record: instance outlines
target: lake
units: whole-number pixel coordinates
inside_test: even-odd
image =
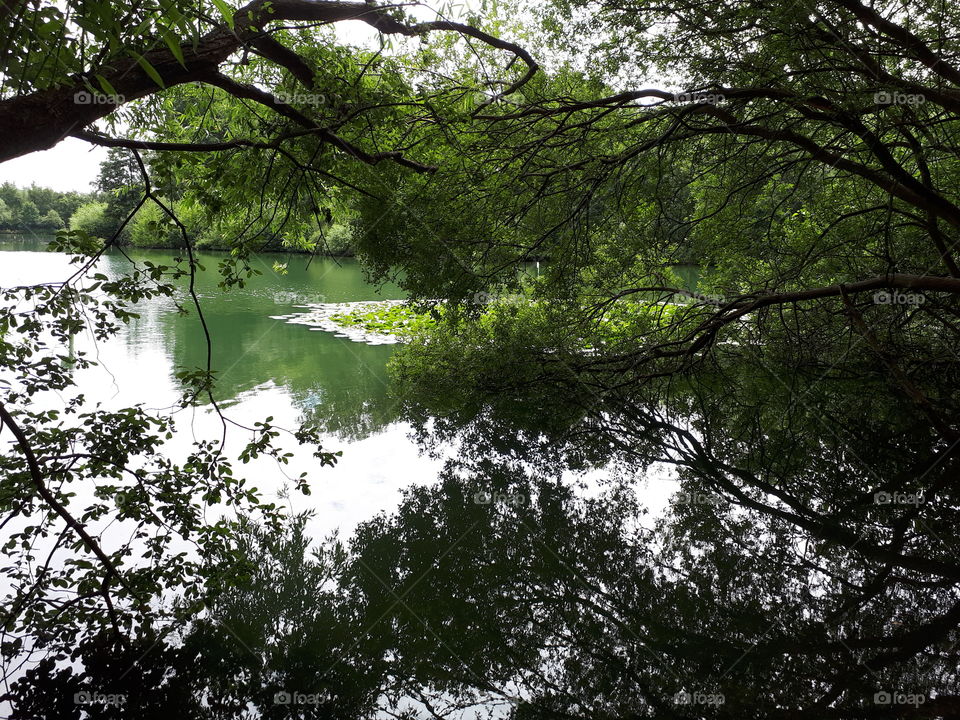
[[[358,262],[352,259],[309,258],[301,254],[261,254],[251,261],[262,274],[251,279],[244,288],[225,291],[217,287],[220,253],[198,254],[207,271],[198,274],[197,289],[212,339],[212,363],[218,379],[215,395],[230,419],[247,426],[270,415],[277,424],[294,430],[304,419],[319,423],[326,431],[325,449],[344,451],[336,468],[320,468],[310,454],[290,443],[294,456],[286,476],[309,470],[314,491],[308,498],[293,492],[289,501],[294,509],[315,509],[314,533],[324,534],[338,528],[346,532],[357,523],[399,503],[401,487],[434,479],[442,461],[422,454],[408,436],[409,426],[397,420],[396,402],[389,396],[386,364],[396,346],[359,343],[275,318],[302,310],[303,304],[402,298],[404,293],[396,286],[375,287],[366,282]],[[176,369],[205,367],[207,347],[195,310],[185,317],[177,312],[176,302],[191,307],[185,292],[175,298],[156,298],[138,306],[140,316],[104,345],[85,335],[76,338],[75,348],[99,359],[99,367],[78,372],[77,383],[89,401],[117,408],[136,403],[165,408],[175,403],[181,390],[175,375]],[[59,280],[68,276],[72,268],[66,255],[44,251],[44,242],[7,239],[1,243],[0,286]],[[179,420],[180,434],[171,442],[171,452],[185,449],[197,434],[219,437],[220,421],[210,408],[200,407]],[[281,488],[286,477],[272,460],[242,467],[262,488]],[[113,278],[129,271],[130,263],[120,252],[108,252],[97,269]],[[127,255],[136,262],[172,263],[172,251],[126,249]],[[228,435],[228,448],[239,446],[248,434],[235,428]],[[286,275],[274,271],[273,263],[286,263]]]
[[[636,642],[635,658],[653,658],[651,675],[669,684],[686,672],[686,657],[661,659],[641,644],[647,615],[668,651],[693,628],[695,633],[718,633],[716,668],[750,674],[766,660],[739,662],[753,653],[771,652],[778,639],[766,637],[787,619],[805,633],[818,626],[831,633],[834,627],[812,615],[805,603],[827,597],[830,586],[797,559],[821,562],[805,542],[789,536],[786,542],[762,522],[732,526],[733,541],[717,551],[709,544],[712,534],[727,532],[723,523],[741,520],[734,512],[718,511],[719,497],[705,488],[673,497],[674,523],[689,534],[654,526],[678,487],[674,472],[656,464],[640,478],[639,502],[648,512],[600,512],[610,498],[587,506],[569,538],[548,535],[561,527],[553,513],[512,515],[501,507],[477,511],[478,500],[465,504],[455,489],[437,487],[441,501],[451,503],[452,513],[409,512],[400,530],[369,546],[361,561],[366,579],[387,605],[371,604],[369,616],[346,635],[353,650],[372,628],[397,628],[399,642],[432,649],[442,631],[441,649],[500,627],[515,607],[520,628],[528,627],[527,587],[539,588],[550,604],[566,607],[575,590],[601,588],[597,596],[612,605],[615,623],[631,634],[627,641],[598,635],[602,642]],[[397,285],[371,286],[356,261],[273,254],[260,255],[252,260],[261,272],[242,289],[220,290],[216,268],[223,255],[201,253],[198,258],[208,268],[197,276],[197,290],[212,340],[212,365],[217,375],[216,398],[230,420],[246,427],[271,415],[276,425],[293,429],[306,419],[324,428],[324,449],[343,452],[335,468],[322,467],[309,450],[285,444],[294,455],[288,467],[266,457],[236,469],[253,484],[294,511],[314,511],[307,531],[314,541],[336,533],[346,540],[360,523],[397,508],[407,486],[433,483],[456,448],[440,446],[431,454],[422,453],[391,394],[387,364],[397,345],[368,345],[283,319],[314,304],[403,298]],[[176,369],[204,367],[207,354],[205,335],[183,289],[175,297],[150,300],[138,308],[140,316],[103,344],[83,332],[66,351],[85,352],[99,361],[97,367],[77,371],[76,383],[88,402],[112,409],[138,404],[158,409],[174,407],[181,393]],[[0,244],[0,284],[6,286],[64,279],[72,270],[65,255],[45,252],[42,243],[8,242]],[[170,458],[181,459],[197,439],[220,439],[223,425],[211,406],[177,411],[177,431],[165,448]],[[97,268],[111,278],[127,273],[132,262],[171,263],[172,251],[107,252]],[[581,497],[602,493],[613,471],[597,470],[561,479]],[[920,614],[909,596],[900,604],[876,611],[882,629]],[[656,561],[657,552],[702,563],[703,592],[669,562]],[[445,598],[462,591],[465,626],[444,626]],[[721,651],[730,641],[718,611],[731,613],[745,639],[724,659]],[[246,430],[231,426],[224,449],[234,455],[250,436]],[[767,574],[768,560],[783,550],[791,573]],[[806,669],[815,682],[834,671],[829,658]],[[727,592],[754,605],[726,608],[712,598]],[[311,495],[288,491],[301,471],[308,472]],[[407,589],[398,596],[383,579],[406,572]],[[878,509],[861,502],[871,521],[882,511],[895,508],[892,494]],[[947,602],[933,585],[925,602],[936,608]],[[597,557],[573,566],[566,553],[593,553]],[[645,587],[635,606],[618,598]],[[484,625],[473,619],[474,608],[495,617]],[[691,682],[704,682],[706,664],[695,669]],[[688,697],[715,697],[707,685],[689,686],[708,688]],[[796,598],[796,588],[810,588],[809,597]],[[319,652],[321,677],[330,669]],[[841,549],[847,554],[868,536]],[[598,581],[582,579],[596,568]],[[437,612],[428,625],[421,613]],[[900,695],[916,697],[911,684]],[[586,636],[589,649],[603,645]],[[186,316],[178,311],[178,302],[191,310]],[[318,637],[337,636],[324,627]],[[395,607],[391,621],[377,625]],[[884,697],[872,687],[866,697]],[[53,395],[39,403],[63,402]],[[937,530],[948,538],[949,524]],[[586,617],[593,607],[575,610]],[[122,538],[114,530],[109,544]],[[367,630],[353,641],[357,627]],[[491,647],[509,647],[498,639]]]
[[[351,258],[308,257],[302,254],[261,253],[250,261],[261,272],[242,288],[225,291],[218,287],[217,266],[224,253],[197,253],[205,271],[198,273],[196,287],[212,340],[212,365],[217,377],[215,396],[229,420],[247,426],[270,415],[278,426],[295,430],[304,420],[316,423],[325,429],[324,449],[343,452],[335,468],[321,468],[310,452],[291,441],[285,448],[294,455],[289,465],[281,468],[270,458],[237,468],[262,489],[281,494],[292,511],[314,510],[310,533],[318,539],[336,531],[346,537],[358,523],[396,507],[406,486],[433,482],[452,449],[443,447],[424,454],[410,436],[410,426],[399,419],[398,401],[390,395],[386,365],[397,345],[369,345],[285,321],[282,316],[306,311],[303,305],[404,298],[403,290],[392,284],[376,287],[367,282],[359,263]],[[115,409],[140,403],[152,409],[174,406],[183,389],[174,375],[179,368],[195,369],[205,367],[207,348],[202,328],[185,290],[173,298],[156,298],[138,305],[139,316],[106,343],[96,343],[89,334],[77,337],[74,350],[88,352],[100,365],[77,373],[77,384],[88,400]],[[43,240],[7,238],[0,242],[0,286],[61,280],[73,271],[66,254],[47,252]],[[222,424],[210,406],[180,412],[177,436],[168,444],[171,457],[187,452],[196,437],[221,438]],[[130,271],[130,261],[172,264],[175,251],[126,248],[123,253],[114,250],[103,255],[97,270],[112,278]],[[654,513],[664,508],[675,485],[665,474],[655,473],[655,480],[643,496]],[[302,470],[309,473],[312,495],[283,491]],[[226,451],[238,451],[250,434],[232,427],[227,436]],[[598,471],[585,475],[588,484],[604,475]],[[186,317],[177,311],[178,302],[190,311]],[[285,273],[274,270],[274,263],[285,266]]]

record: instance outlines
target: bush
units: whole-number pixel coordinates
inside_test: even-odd
[[[51,209],[40,219],[40,225],[42,228],[54,231],[65,227],[65,223],[59,213],[55,210]]]
[[[320,253],[334,255],[345,255],[350,256],[354,255],[354,232],[351,224],[335,223],[323,231],[322,237],[320,232],[316,231],[311,238],[311,242],[315,243]]]
[[[29,200],[24,200],[21,204],[16,217],[20,225],[26,228],[32,228],[40,225],[40,214],[36,204]]]
[[[71,217],[69,225],[71,230],[82,230],[93,236],[106,240],[113,236],[113,229],[106,216],[107,204],[103,202],[89,202],[78,207]]]
[[[13,214],[4,200],[0,197],[0,227],[7,228],[13,226]]]
[[[182,246],[182,239],[178,228],[161,209],[157,204],[148,201],[136,214],[130,224],[130,240],[133,246],[144,248],[173,248]]]

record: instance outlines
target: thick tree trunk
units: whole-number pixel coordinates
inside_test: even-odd
[[[336,22],[351,19],[360,20],[383,32],[413,35],[435,29],[463,30],[452,23],[428,23],[409,27],[387,14],[382,8],[362,2],[332,2],[325,0],[256,0],[236,11],[234,30],[222,25],[203,36],[195,48],[190,43],[181,47],[185,62],[183,66],[167,47],[145,52],[144,57],[156,70],[166,87],[204,79],[217,73],[217,69],[230,55],[246,45],[288,69],[304,83],[310,70],[297,55],[270,38],[262,29],[268,22],[278,20]],[[92,97],[84,80],[77,76],[70,84],[0,101],[0,163],[31,152],[52,148],[70,134],[113,112],[117,106],[116,102],[103,102],[105,95],[94,98],[97,102],[84,102]],[[162,90],[131,56],[96,69],[116,91],[121,104]],[[499,42],[490,37],[495,46],[513,48],[511,44]],[[468,33],[488,39],[484,33]]]
[[[92,96],[86,84],[79,78],[72,84],[0,101],[0,163],[31,152],[52,148],[72,132],[79,131],[92,122],[113,112],[118,105],[160,91],[158,85],[132,58],[108,72],[100,72],[117,92],[117,99],[106,95]],[[217,67],[242,44],[240,39],[230,32],[218,30],[203,37],[196,51],[184,47],[185,67],[179,63],[168,49],[152,51],[145,56],[157,71],[167,87],[198,80],[216,71]]]

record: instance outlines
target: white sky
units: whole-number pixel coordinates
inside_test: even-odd
[[[106,148],[96,147],[77,139],[67,138],[50,150],[32,153],[0,164],[0,183],[11,182],[21,187],[25,187],[34,183],[40,186],[49,187],[58,191],[74,191],[87,192],[92,189],[90,184],[97,176],[100,163],[106,155]]]

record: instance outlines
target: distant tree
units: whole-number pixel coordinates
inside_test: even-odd
[[[104,193],[114,193],[140,184],[141,176],[136,162],[130,150],[119,148],[109,148],[105,158],[101,163],[97,179],[93,182],[96,189]]]
[[[104,215],[104,224],[108,228],[106,237],[112,237],[137,206],[142,196],[142,178],[133,154],[130,150],[118,148],[109,148],[106,157],[101,164],[98,176],[93,186],[101,193],[107,206]],[[123,229],[121,238],[126,239],[129,235],[128,227]]]
[[[34,182],[29,188],[22,189],[22,194],[36,206],[42,218],[50,209],[56,209],[56,201],[60,193],[50,188],[37,186]]]
[[[39,223],[40,227],[50,230],[57,230],[65,227],[65,223],[59,213],[54,209],[50,209],[42,216]]]
[[[61,218],[69,219],[79,206],[91,199],[91,193],[81,193],[73,191],[62,193],[58,193],[53,203],[53,209],[57,211]]]
[[[75,192],[62,193],[52,189],[33,185],[28,188],[19,188],[11,183],[4,183],[0,188],[0,227],[10,230],[19,231],[41,230],[50,231],[65,227],[64,218],[70,218],[81,204],[90,200],[90,196]]]
[[[182,239],[177,227],[156,204],[148,204],[139,209],[130,223],[128,237],[131,244],[137,247],[149,248],[154,247],[182,247]]]
[[[11,210],[19,205],[21,197],[21,191],[13,183],[5,182],[0,187],[0,200],[3,200]]]
[[[104,239],[109,238],[113,227],[106,215],[108,205],[104,202],[93,201],[80,206],[70,219],[70,230],[82,230],[92,236]]]
[[[17,210],[15,219],[17,223],[21,228],[26,229],[34,228],[39,226],[41,215],[36,205],[30,199],[25,199],[20,204]]]

